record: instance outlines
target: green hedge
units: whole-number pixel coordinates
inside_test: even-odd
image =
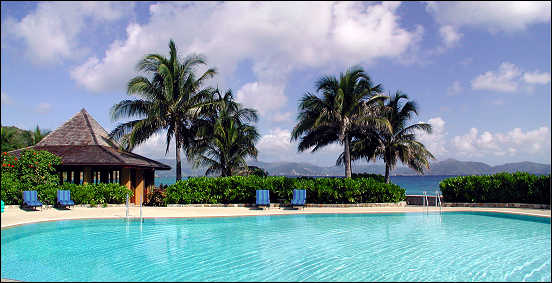
[[[91,205],[110,203],[112,204],[125,202],[127,193],[132,196],[132,191],[121,185],[117,184],[89,184],[85,185],[67,184],[59,185],[59,177],[56,172],[55,167],[61,164],[61,158],[47,151],[39,151],[28,149],[21,152],[19,158],[14,155],[3,152],[2,155],[1,198],[6,204],[13,205],[22,205],[22,191],[29,190],[37,190],[38,198],[43,204],[48,205],[55,204],[58,189],[71,191],[71,199],[77,204],[93,204]]]
[[[354,179],[359,178],[371,178],[376,180],[377,181],[381,182],[385,182],[385,178],[384,176],[379,174],[365,173],[352,173],[352,176],[350,176]]]
[[[126,187],[118,184],[93,184],[79,185],[67,183],[61,185],[38,185],[34,187],[27,187],[19,186],[17,183],[12,186],[2,186],[2,199],[6,204],[17,205],[22,205],[22,191],[27,190],[37,190],[38,198],[44,205],[51,205],[56,203],[57,190],[71,190],[71,199],[77,204],[90,204],[94,205],[101,204],[118,204],[125,203],[127,192],[131,197],[134,193]]]
[[[133,192],[125,186],[116,183],[104,184],[103,183],[97,184],[76,185],[75,184],[66,183],[62,185],[62,190],[71,190],[71,199],[77,204],[121,204],[126,202],[126,196],[128,193],[129,198],[133,196]]]
[[[446,202],[459,202],[482,203],[490,202],[501,203],[527,203],[550,204],[550,175],[539,176],[523,172],[517,172],[515,173],[500,173],[492,175],[470,176],[464,176],[448,178],[441,181],[439,185],[443,196]]]
[[[307,193],[307,203],[364,203],[387,202],[397,202],[405,200],[405,189],[393,184],[382,183],[370,178],[301,178],[244,176],[234,176],[230,177],[218,177],[214,178],[204,177],[192,178],[178,182],[167,187],[165,203],[174,204],[198,204],[202,203],[209,204],[221,203],[225,204],[234,203],[256,203],[256,189],[269,189],[271,202],[277,202],[280,198],[291,202],[293,189],[305,189]]]

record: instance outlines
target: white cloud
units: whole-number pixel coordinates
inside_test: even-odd
[[[237,93],[236,100],[248,107],[252,107],[258,110],[261,116],[271,115],[274,110],[280,109],[286,102],[287,98],[284,94],[284,86],[280,85],[274,85],[256,82],[245,84]]]
[[[10,96],[9,96],[4,92],[2,90],[1,95],[1,103],[7,105],[12,105],[13,103],[13,101]]]
[[[277,128],[271,130],[266,134],[262,136],[256,146],[259,151],[259,154],[264,156],[264,155],[288,157],[290,153],[295,153],[297,150],[296,143],[290,142],[291,134],[289,130]]]
[[[432,124],[432,133],[428,134],[425,132],[418,132],[417,135],[418,140],[423,143],[428,150],[437,158],[441,157],[448,152],[446,145],[446,141],[445,122],[441,117],[436,117],[429,119],[427,123]]]
[[[503,62],[497,71],[489,71],[476,77],[471,82],[472,89],[479,90],[488,90],[502,92],[513,92],[518,90],[518,86],[522,83],[526,84],[524,89],[528,92],[533,92],[534,89],[533,84],[548,84],[550,81],[550,73],[537,71],[531,72],[522,72],[518,66],[508,62]]]
[[[298,141],[290,142],[291,134],[290,130],[279,128],[274,128],[262,136],[256,146],[259,152],[258,160],[272,162],[284,161],[293,162],[306,162],[322,166],[330,166],[334,164],[336,159],[343,150],[343,146],[336,142],[320,149],[314,153],[309,150],[302,152],[298,152],[297,147]]]
[[[454,81],[452,85],[447,89],[447,94],[451,96],[455,95],[460,93],[463,89],[461,86],[459,81]]]
[[[175,143],[173,138],[169,146],[169,151],[165,155],[166,149],[166,130],[160,133],[156,133],[143,143],[135,147],[132,152],[136,154],[142,155],[154,159],[161,159],[165,158],[170,159],[175,159]],[[186,160],[185,154],[181,150],[181,160]]]
[[[445,3],[435,2],[427,2],[426,11],[432,15],[439,24],[444,25],[449,25],[458,28],[464,26],[476,27],[485,29],[492,33],[501,31],[508,32],[513,32],[526,30],[530,25],[550,22],[551,8],[549,1],[534,2],[530,1],[494,2],[465,2],[449,2]]]
[[[32,63],[58,63],[65,59],[74,59],[87,53],[87,48],[79,43],[78,36],[84,31],[91,28],[92,25],[103,24],[121,18],[127,9],[133,7],[127,3],[123,6],[117,3],[109,2],[81,2],[63,3],[41,2],[37,4],[37,8],[19,21],[9,16],[4,23],[7,31],[9,35],[21,39],[25,42],[27,56],[32,59]]]
[[[52,105],[48,103],[42,102],[35,107],[35,111],[39,113],[44,114],[50,112],[52,108]]]
[[[550,73],[546,72],[542,72],[537,71],[533,72],[528,72],[524,73],[523,78],[526,83],[533,84],[547,84],[551,81],[551,77]]]
[[[291,112],[283,112],[285,113],[277,112],[279,113],[275,113],[272,117],[272,121],[277,122],[291,122],[292,114]]]
[[[283,96],[280,92],[292,71],[315,67],[324,67],[329,69],[346,67],[351,64],[369,63],[379,58],[398,58],[416,45],[422,34],[421,25],[410,31],[400,26],[397,11],[399,4],[389,2],[374,4],[357,3],[313,2],[272,3],[264,2],[211,2],[207,3],[158,3],[150,6],[150,20],[145,24],[132,24],[127,27],[127,39],[120,41],[114,41],[101,59],[92,57],[72,70],[71,76],[77,83],[94,92],[121,90],[134,74],[134,68],[139,59],[147,53],[167,54],[168,39],[173,38],[183,55],[199,51],[208,58],[210,66],[216,66],[224,80],[231,80],[237,64],[245,60],[250,61],[258,86],[270,86],[277,96],[274,106],[261,106],[263,112],[276,110],[283,105]],[[254,85],[242,86],[242,100],[259,105],[259,97],[246,96],[245,90],[252,90]]]
[[[455,136],[451,142],[457,151],[458,156],[476,157],[487,156],[503,156],[505,155],[512,156],[516,154],[527,154],[550,155],[550,132],[548,127],[544,126],[534,130],[523,132],[520,128],[516,128],[506,133],[493,133],[486,131],[480,134],[477,128],[471,128],[468,134],[461,136]]]
[[[521,72],[519,68],[513,64],[508,62],[503,62],[500,66],[497,72],[489,71],[475,78],[471,83],[472,89],[479,90],[489,90],[503,92],[513,92],[517,90],[518,86],[518,82]]]
[[[457,31],[454,27],[449,25],[444,25],[446,26],[442,26],[439,30],[439,32],[441,36],[445,47],[450,48],[456,45],[463,35]]]

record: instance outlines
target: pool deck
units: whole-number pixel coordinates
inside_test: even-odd
[[[308,207],[304,209],[295,210],[279,208],[273,208],[260,210],[248,207],[142,207],[143,218],[176,218],[199,217],[220,217],[243,216],[274,215],[301,214],[322,214],[345,213],[394,213],[425,212],[426,208],[419,206],[413,206],[409,205],[404,207]],[[64,220],[71,219],[95,219],[118,218],[126,217],[126,207],[109,207],[103,208],[99,207],[93,208],[76,206],[68,210],[62,210],[54,208],[44,208],[43,210],[33,211],[23,210],[19,208],[9,207],[1,214],[1,229],[37,222]],[[537,216],[551,218],[551,210],[545,209],[511,208],[481,207],[443,207],[442,212],[461,211],[484,211]],[[139,207],[129,207],[129,217],[139,217],[140,213]],[[429,212],[439,212],[438,208],[430,207]]]

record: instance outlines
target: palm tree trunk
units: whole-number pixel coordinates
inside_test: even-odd
[[[350,147],[350,143],[348,135],[346,135],[344,141],[344,147],[345,175],[346,178],[350,178],[352,174],[351,169]]]
[[[180,138],[179,131],[178,122],[175,122],[175,133],[176,153],[176,181],[180,181],[182,179],[181,172],[181,166],[180,147]]]
[[[389,167],[388,163],[386,163],[385,179],[386,184],[387,183],[390,183],[390,165]]]

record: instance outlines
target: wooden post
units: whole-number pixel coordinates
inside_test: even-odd
[[[136,179],[135,198],[135,204],[140,204],[140,200],[144,201],[144,190],[145,186],[144,173],[145,171],[141,169],[136,169]]]
[[[93,180],[92,171],[90,167],[85,167],[83,171],[83,184],[89,184],[93,183]]]
[[[69,171],[67,171],[67,181],[68,183],[72,183],[73,178],[72,177],[72,173],[73,171],[71,170]]]
[[[59,179],[60,185],[63,184],[63,180],[64,182],[63,177],[63,171],[62,171],[60,172],[59,173]]]
[[[130,168],[122,168],[120,172],[121,172],[119,182],[120,180],[120,184],[126,186],[128,189],[133,190],[130,177],[131,177],[130,170]],[[131,197],[129,201],[133,199],[131,195]]]

